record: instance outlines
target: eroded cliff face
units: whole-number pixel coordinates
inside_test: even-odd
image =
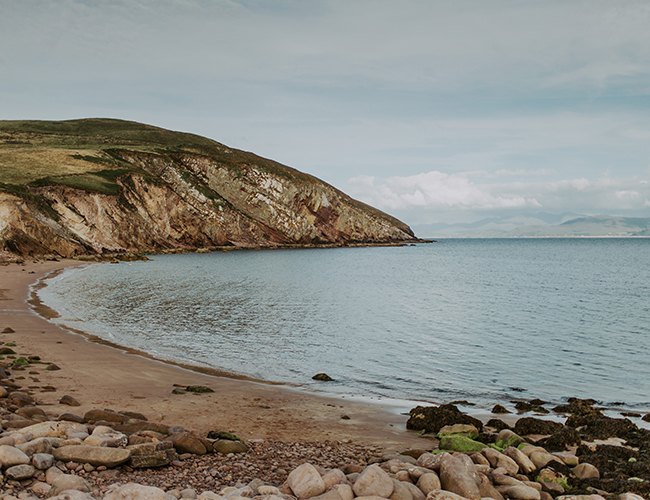
[[[59,185],[47,185],[29,188],[32,198],[0,192],[0,251],[22,256],[52,254],[67,257],[91,253],[156,252],[171,249],[192,249],[215,246],[258,246],[322,244],[376,243],[403,242],[415,239],[410,229],[398,220],[352,199],[326,183],[289,169],[276,172],[251,164],[226,165],[204,155],[187,153],[161,154],[120,150],[111,153],[121,160],[142,170],[143,174],[127,173],[117,178],[118,187],[116,194],[105,194]]]

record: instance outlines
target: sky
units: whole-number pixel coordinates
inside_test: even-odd
[[[650,217],[650,2],[644,0],[47,0],[0,0],[0,119],[59,120],[92,117],[122,118],[200,135],[272,159],[319,177],[349,194],[415,225],[474,221],[485,217],[564,212]]]

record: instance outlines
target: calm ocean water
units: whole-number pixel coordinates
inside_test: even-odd
[[[350,395],[444,402],[464,399],[485,408],[517,398],[540,398],[557,404],[572,396],[594,398],[606,404],[625,401],[625,407],[650,411],[650,239],[465,239],[403,247],[255,251],[155,256],[151,262],[92,265],[70,270],[48,281],[48,286],[38,292],[44,302],[62,315],[55,321],[123,345],[143,350],[159,358],[220,369],[265,380],[298,384],[306,388]],[[319,383],[310,379],[317,372],[327,372],[336,382]]]

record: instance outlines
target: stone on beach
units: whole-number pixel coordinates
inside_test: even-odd
[[[104,500],[173,500],[173,498],[164,491],[159,488],[150,486],[146,486],[135,484],[128,484],[119,487],[104,497]]]
[[[49,421],[36,424],[20,429],[18,432],[22,434],[31,434],[32,438],[45,437],[56,437],[67,438],[70,433],[80,431],[87,433],[87,429],[86,425],[67,421]]]
[[[514,447],[507,447],[502,453],[515,461],[521,471],[525,474],[529,474],[536,470],[536,466],[523,452],[518,449]]]
[[[24,464],[12,466],[5,470],[5,474],[7,478],[17,481],[20,481],[32,478],[36,471],[36,469],[31,465]]]
[[[421,475],[417,483],[417,487],[426,495],[432,491],[439,489],[441,489],[441,484],[438,475],[432,472]]]
[[[287,484],[296,497],[300,499],[305,499],[322,494],[325,490],[325,485],[320,475],[314,466],[306,462],[292,471],[287,478]]]
[[[358,496],[376,496],[385,498],[389,498],[395,488],[392,480],[385,471],[376,465],[371,465],[366,468],[359,476],[352,487],[354,492]]]
[[[83,464],[88,463],[95,466],[105,466],[109,468],[119,465],[127,461],[131,457],[131,453],[128,449],[113,448],[97,447],[82,445],[74,445],[57,448],[53,453],[55,459],[65,462],[71,461]]]
[[[0,448],[0,462],[3,468],[11,467],[16,465],[29,464],[31,459],[23,452],[15,447],[6,445],[2,445]]]
[[[78,476],[66,474],[61,474],[52,481],[51,488],[48,493],[48,497],[53,497],[59,495],[61,492],[69,490],[76,490],[82,492],[90,492],[91,489],[88,483],[82,478]]]
[[[478,500],[481,498],[479,488],[477,483],[468,470],[466,464],[461,460],[455,457],[451,457],[442,463],[440,470],[440,480],[443,489],[457,494],[471,500]]]

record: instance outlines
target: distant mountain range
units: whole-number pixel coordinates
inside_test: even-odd
[[[420,238],[443,238],[448,237],[471,238],[512,238],[547,237],[650,237],[650,218],[628,217],[622,217],[603,215],[588,216],[571,213],[555,214],[539,213],[531,216],[501,217],[491,217],[471,223],[463,223],[451,224],[441,223],[411,226]]]

